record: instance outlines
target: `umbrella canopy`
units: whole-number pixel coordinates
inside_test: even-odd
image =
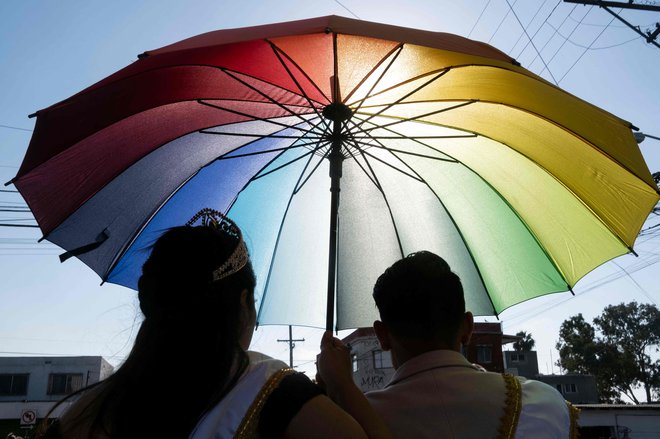
[[[168,228],[182,224],[206,206],[226,213],[242,227],[259,281],[256,293],[259,323],[334,327],[341,329],[370,325],[377,315],[370,293],[377,276],[394,261],[411,252],[424,249],[441,254],[463,280],[468,308],[478,315],[492,315],[522,301],[550,293],[568,291],[585,274],[606,261],[630,251],[641,226],[658,199],[658,191],[634,139],[630,123],[585,102],[524,69],[504,53],[488,45],[454,35],[414,30],[332,16],[280,24],[211,32],[139,55],[139,60],[68,99],[36,113],[36,125],[26,156],[13,182],[28,203],[46,239],[68,250],[64,257],[75,255],[107,281],[134,288],[151,245]]]

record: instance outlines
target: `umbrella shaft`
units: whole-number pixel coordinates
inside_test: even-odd
[[[331,196],[330,236],[329,249],[328,285],[327,304],[326,330],[332,331],[334,324],[335,296],[336,286],[336,265],[338,226],[338,218],[340,187],[340,181],[342,174],[342,163],[344,158],[341,152],[341,141],[335,139],[332,143],[332,149],[328,157],[330,162]],[[340,124],[335,121],[335,128]]]

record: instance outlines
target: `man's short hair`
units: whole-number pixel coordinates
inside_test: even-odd
[[[390,266],[378,279],[373,290],[373,296],[383,322],[394,335],[428,340],[435,337],[440,337],[448,343],[452,343],[458,334],[465,310],[464,294],[460,279],[451,269],[445,260],[433,253],[426,251],[420,251],[409,255]]]

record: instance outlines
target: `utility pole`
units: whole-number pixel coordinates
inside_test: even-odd
[[[660,44],[655,40],[660,34],[660,23],[656,23],[656,29],[653,31],[642,32],[639,26],[634,26],[609,8],[610,7],[617,7],[625,9],[632,9],[650,11],[660,12],[660,5],[635,3],[633,0],[629,0],[626,2],[597,0],[564,0],[564,2],[595,6],[598,6],[606,11],[637,33],[641,36],[645,38],[646,42],[660,48]]]
[[[290,362],[289,363],[290,367],[293,368],[293,350],[295,347],[295,342],[303,342],[305,341],[304,337],[303,339],[293,339],[292,332],[292,327],[293,326],[289,325],[289,338],[284,340],[280,339],[276,340],[279,342],[284,342],[289,343]]]

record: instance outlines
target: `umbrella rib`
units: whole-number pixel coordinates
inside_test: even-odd
[[[594,214],[594,215],[610,232],[619,242],[633,254],[636,254],[633,248],[627,244],[611,226],[598,215]],[[556,178],[552,173],[539,163],[515,148],[512,149],[526,158],[538,166],[550,175],[561,184],[566,187],[564,183]],[[411,121],[412,119],[406,120],[400,120],[387,124],[370,128],[364,129],[362,131],[367,131],[380,128],[384,129],[391,132],[397,133],[397,132],[388,128],[393,125],[406,121]],[[428,113],[417,117],[425,117],[432,114],[441,112],[457,108],[463,106],[478,102],[477,100],[467,102],[432,113]],[[443,152],[439,151],[432,147],[418,140],[414,137],[405,137],[429,148],[442,153],[450,157],[451,156]],[[478,136],[482,136],[483,137],[511,148],[508,144],[502,141],[494,139],[488,136],[482,134],[472,133]],[[593,211],[590,206],[583,201],[574,191],[567,187],[568,190],[577,198],[579,202],[583,204],[586,208]],[[460,128],[441,124],[433,123],[434,125],[442,126],[453,129],[460,130]],[[558,269],[554,262],[550,259],[552,263],[560,274],[562,271]],[[619,163],[618,161],[614,160],[614,162],[618,164],[627,170],[627,168]],[[587,144],[593,146],[590,142],[585,139],[583,139]],[[565,127],[560,126],[561,129],[568,131]],[[544,247],[539,244],[539,245],[545,253]],[[567,286],[571,292],[571,286],[567,284]],[[479,174],[472,170],[476,175],[480,175]],[[465,164],[461,162],[464,166],[468,167]],[[522,111],[527,111],[523,109],[519,109]],[[599,151],[603,154],[605,154],[603,151]],[[540,117],[540,115],[533,113],[534,114]],[[571,132],[571,134],[577,134],[572,132]]]
[[[480,269],[472,252],[462,232],[458,226],[453,216],[444,204],[442,200],[425,179],[411,166],[404,160],[391,150],[389,152],[398,160],[407,167],[410,171],[416,175],[420,182],[426,186],[436,198],[444,211],[454,226],[464,245],[469,256],[472,261],[479,278],[484,289],[487,293],[486,295],[491,305],[493,311],[496,316],[498,315],[493,302],[491,299]],[[376,142],[380,144],[383,149],[389,149],[376,139]],[[480,179],[481,177],[473,170],[466,166],[472,172],[476,174]],[[455,159],[457,164],[458,163],[464,166],[466,165]],[[418,143],[427,146],[421,142]]]
[[[202,134],[207,134],[225,136],[249,137],[256,137],[261,138],[264,136],[260,134],[241,133],[223,132],[217,132],[205,130],[199,130],[198,132]],[[288,135],[268,135],[269,138],[281,138],[296,139],[300,139],[300,136]],[[321,135],[317,138],[321,139]]]
[[[201,167],[187,178],[175,189],[169,194],[164,201],[157,206],[142,224],[140,228],[129,238],[119,250],[102,276],[101,275],[102,282],[106,282],[109,275],[126,252],[132,245],[138,237],[151,221],[158,213],[169,201],[173,197],[177,194],[180,189],[184,186],[203,169],[210,165],[214,161],[222,159],[222,155]],[[231,151],[232,152],[246,147],[262,139],[260,136],[259,138],[238,147]],[[245,188],[249,182],[249,180],[238,193],[234,199],[230,204],[230,209],[235,202],[238,196]],[[275,157],[262,167],[259,172],[269,165],[280,156],[283,152]],[[278,148],[272,151],[277,152]]]
[[[414,179],[424,183],[428,186],[426,182],[411,166],[393,152],[398,152],[411,155],[435,160],[448,162],[453,163],[462,164],[460,161],[448,155],[441,151],[437,151],[436,149],[429,146],[430,148],[447,156],[451,159],[444,159],[442,158],[415,153],[411,153],[390,148],[386,147],[381,141],[376,138],[373,139],[377,144],[362,142],[357,142],[365,145],[370,147],[374,147],[386,150],[395,158],[415,175]]]
[[[331,150],[329,148],[321,157],[321,158],[308,175],[294,190],[294,194],[297,194],[304,186],[311,177],[316,171],[323,162],[323,159],[327,158]],[[325,146],[331,142],[327,141],[323,146]]]
[[[352,152],[347,148],[346,150],[355,162],[362,170],[365,174],[378,189],[381,190],[379,183],[375,178],[375,175],[369,173],[363,166],[356,158]]]
[[[298,114],[292,111],[288,108],[279,102],[278,102],[270,96],[264,93],[260,90],[244,81],[236,76],[233,72],[225,68],[221,68],[223,72],[237,81],[256,92],[276,105],[288,112],[292,115],[297,117],[305,121],[307,120],[303,118]],[[308,98],[307,100],[311,105],[311,102]],[[309,108],[308,106],[304,108]]]
[[[387,207],[395,234],[400,253],[401,258],[405,257],[403,248],[400,236],[388,198],[377,176],[369,162],[365,153],[358,145],[353,142],[353,146],[358,150],[363,157],[366,164],[374,178],[376,186],[379,191],[380,192]],[[349,149],[351,156],[364,172],[364,168],[359,164],[359,161],[355,157]]]
[[[251,180],[248,180],[243,187],[239,190],[227,209],[227,213],[232,208],[238,198],[238,197],[246,188],[251,182]],[[267,163],[257,171],[254,175],[258,175],[269,166],[278,158],[284,153],[284,151],[280,154],[279,154]],[[256,141],[260,139],[256,140],[249,143],[252,143]],[[289,148],[285,148],[284,150],[288,149]]]
[[[276,253],[279,245],[284,224],[286,220],[293,198],[297,192],[295,190],[296,186],[298,185],[315,154],[311,154],[301,173],[300,174],[292,192],[290,196],[279,226],[277,235],[271,256],[268,272],[264,286],[260,304],[259,307],[256,318],[257,326],[262,313],[271,277]]]
[[[422,158],[453,163],[459,163],[459,161],[454,159],[448,159],[439,157],[431,156],[419,153],[412,152],[384,146],[379,142],[378,144],[370,143],[358,140],[353,140],[357,143],[366,147],[372,147],[385,150],[391,152],[395,152],[403,154],[410,155]],[[374,138],[374,140],[380,140],[380,138]]]
[[[375,72],[377,68],[381,66],[383,62],[394,54],[393,56],[384,70],[368,91],[365,96],[369,96],[385,75],[403,50],[404,44],[400,43],[384,56],[363,78],[347,96],[344,101],[348,102],[355,92],[359,89],[369,76]],[[357,112],[366,99],[360,99],[357,108],[353,111]]]
[[[353,142],[355,147],[359,150],[362,155],[364,156],[368,156],[381,163],[395,170],[404,175],[417,181],[422,182],[422,181],[419,177],[409,174],[402,170],[371,154],[359,146],[357,143]]]
[[[456,162],[460,163],[460,161],[445,152],[438,149],[419,140],[419,137],[408,137],[390,128],[386,127],[380,127],[385,130],[399,135],[401,139],[410,140],[423,146],[434,151],[449,157],[449,160],[432,157],[428,158],[434,158],[440,160],[444,160]],[[476,137],[479,135],[474,133],[464,136],[452,136],[446,138],[459,138]],[[377,136],[370,136],[367,132],[366,134],[376,140],[381,138]],[[379,141],[383,148],[390,149],[386,147]],[[411,155],[417,155],[412,153],[408,153]],[[364,132],[363,128],[360,130]]]
[[[285,51],[270,40],[265,40],[274,48],[280,53],[288,59],[298,70],[316,89],[322,95],[327,99],[329,99],[312,78],[288,55]],[[301,93],[305,96],[304,92],[301,88]]]
[[[382,125],[377,125],[374,127],[364,129],[365,132],[371,131],[375,129],[387,127],[405,122],[416,121],[422,118],[430,116],[459,108],[478,102],[478,100],[470,100],[453,106],[411,117],[405,118],[397,118],[397,120],[393,122]],[[367,119],[360,119],[365,123],[369,118]],[[384,117],[389,117],[387,116],[381,116]]]
[[[249,153],[228,155],[252,143],[250,142],[246,144],[229,152],[224,155],[217,158],[216,160],[222,160],[258,155],[266,153],[282,151],[289,149],[302,147],[306,147],[313,144],[318,142],[294,144],[282,148],[278,148]],[[269,135],[265,135],[269,138],[284,138],[298,140],[302,138],[299,136],[293,136],[275,135],[271,134]],[[259,137],[252,142],[262,139],[263,135],[255,136],[257,135],[247,135],[250,137]],[[232,135],[232,133],[226,133],[210,132],[213,134],[223,134]],[[318,126],[317,123],[314,127]]]
[[[285,69],[289,76],[296,85],[300,91],[303,97],[309,102],[310,106],[321,120],[324,120],[322,116],[319,112],[317,108],[313,105],[311,99],[307,95],[298,81],[292,73],[282,58],[280,51],[272,42],[268,41],[273,51],[283,67]],[[329,125],[326,123],[327,128],[329,129]],[[314,82],[311,83],[316,86]],[[297,66],[294,62],[293,64]]]
[[[432,78],[405,95],[393,102],[388,104],[383,108],[374,114],[370,115],[367,119],[364,120],[360,123],[362,124],[379,115],[401,102],[410,96],[416,93],[423,88],[435,81],[449,72],[450,68],[447,68],[442,70],[436,75],[432,77]]]
[[[352,139],[360,152],[364,155],[368,155],[388,166],[392,168],[417,181],[424,182],[421,178],[408,164],[403,161],[397,156],[395,154],[391,154],[396,158],[408,168],[411,172],[415,174],[414,176],[409,174],[374,156],[358,146],[356,145],[360,144],[371,147],[374,147],[384,149],[392,153],[392,149],[387,147],[381,142],[377,139],[374,138],[374,140],[377,144],[363,142]],[[411,155],[420,156],[426,158],[430,158],[435,159],[441,161],[445,161],[453,163],[459,163],[458,160],[453,159],[449,160],[436,157],[427,156],[419,154],[412,153]],[[363,131],[361,127],[356,124],[355,126],[361,131]]]
[[[452,158],[452,160],[442,160],[444,161],[448,161],[459,164],[470,170],[474,174],[496,194],[509,208],[516,216],[525,227],[538,245],[557,272],[561,274],[562,272],[552,259],[537,237],[528,226],[526,222],[520,217],[516,209],[514,209],[504,197],[487,181],[478,173],[464,163],[448,154],[447,154],[421,142],[417,142],[433,150]],[[396,158],[420,178],[422,182],[426,184],[429,189],[435,194],[435,192],[428,184],[415,170],[396,154],[394,154],[395,150],[382,146],[381,147],[389,151]],[[568,289],[572,292],[571,286],[567,284]],[[449,211],[445,209],[445,210],[449,216]],[[375,144],[370,146],[378,147]],[[461,233],[462,240],[465,242]],[[564,278],[563,273],[561,278]],[[416,155],[415,153],[410,155]],[[410,139],[415,141],[415,139]],[[466,247],[467,249],[467,242]]]
[[[301,128],[296,125],[289,125],[279,122],[273,120],[269,118],[260,117],[247,113],[221,106],[209,103],[201,99],[199,99],[196,101],[200,104],[216,109],[251,118],[253,120],[259,120],[268,123],[287,128],[295,129],[301,131],[305,133],[310,133],[310,131],[303,128]],[[303,118],[299,116],[305,123],[309,123],[309,120]],[[211,132],[206,132],[207,134]]]
[[[311,150],[310,150],[302,155],[283,164],[277,167],[262,174],[258,174],[251,178],[251,181],[255,181],[261,178],[271,174],[309,155],[315,153],[320,146],[316,148]]]
[[[406,136],[402,134],[398,136],[379,136],[375,135],[363,136],[353,136],[354,139],[365,139],[369,138],[374,139],[381,139],[385,140],[390,139],[390,140],[403,139],[445,139],[464,138],[468,138],[477,137],[477,134],[455,135],[451,135],[441,136],[443,135],[435,136]]]
[[[513,73],[518,73],[540,82],[546,85],[549,85],[561,91],[565,92],[565,91],[546,81],[541,79],[541,81],[536,77],[500,66],[488,64],[483,64],[474,63],[470,64],[458,64],[427,72],[388,87],[371,95],[366,95],[365,97],[351,103],[353,105],[357,103],[363,102],[369,99],[383,94],[402,86],[425,77],[447,69],[452,70],[469,67],[487,67],[489,68],[506,70]]]
[[[256,152],[240,154],[230,155],[224,155],[217,158],[214,160],[226,160],[238,158],[242,158],[252,156],[265,154],[275,152],[279,152],[288,150],[296,148],[303,148],[312,144],[310,143],[306,144],[292,145],[291,146],[279,148],[270,149]],[[277,138],[288,138],[281,136]],[[232,154],[230,152],[226,154]]]

